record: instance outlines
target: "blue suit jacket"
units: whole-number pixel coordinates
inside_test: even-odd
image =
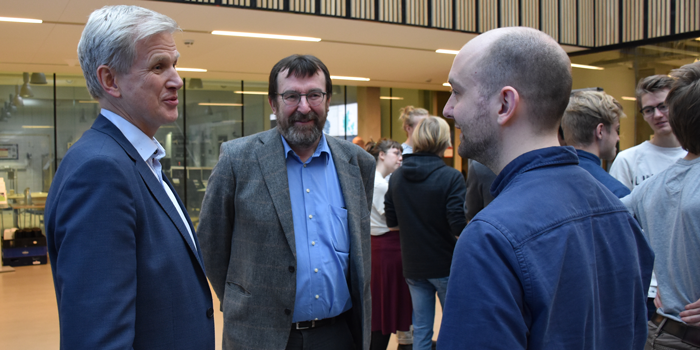
[[[53,180],[46,203],[45,217],[49,252],[59,310],[61,349],[213,349],[215,345],[212,300],[200,253],[192,245],[186,227],[162,186],[135,149],[116,126],[100,115],[93,125],[71,148],[63,159]],[[182,212],[187,212],[181,201],[177,198]],[[175,192],[167,178],[163,176],[168,185]],[[194,229],[188,217],[188,223],[194,234]]]

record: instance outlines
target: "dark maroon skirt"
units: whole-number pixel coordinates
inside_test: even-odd
[[[372,256],[371,286],[372,300],[372,331],[381,331],[386,335],[400,331],[408,331],[412,322],[412,304],[409,290],[403,274],[399,231],[391,231],[379,236],[371,236]]]

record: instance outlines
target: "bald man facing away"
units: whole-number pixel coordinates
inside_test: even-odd
[[[638,225],[617,197],[578,165],[578,158],[574,147],[560,147],[557,139],[558,125],[568,102],[571,89],[570,62],[566,54],[552,38],[537,30],[522,27],[497,29],[482,34],[465,45],[455,59],[449,77],[453,91],[444,109],[444,115],[455,119],[456,126],[462,130],[459,155],[483,163],[498,175],[492,186],[493,202],[473,218],[458,241],[453,258],[438,346],[443,349],[642,349],[646,336],[646,294],[651,274],[653,255]]]

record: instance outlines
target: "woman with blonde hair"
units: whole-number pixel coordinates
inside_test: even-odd
[[[384,199],[389,185],[385,178],[400,167],[402,159],[402,149],[399,143],[390,139],[383,139],[378,142],[368,142],[365,149],[376,158],[376,169],[373,199],[370,218],[371,228],[371,263],[372,321],[370,350],[382,350],[386,349],[392,333],[405,332],[410,330],[412,314],[412,307],[409,289],[403,276],[399,231],[386,226]]]
[[[443,307],[453,252],[458,237],[466,225],[463,209],[466,192],[465,181],[460,172],[444,163],[442,156],[451,143],[450,129],[446,121],[439,117],[431,116],[424,119],[413,132],[414,154],[404,155],[403,166],[394,172],[389,182],[389,186],[385,199],[385,214],[388,227],[399,227],[404,276],[408,284],[412,302],[414,319],[413,350],[430,350],[432,343],[436,292]]]
[[[410,105],[400,109],[400,114],[399,119],[402,123],[404,131],[406,131],[407,135],[407,140],[402,144],[403,150],[403,154],[408,154],[413,153],[413,132],[420,121],[429,116],[429,114],[427,110],[423,108],[417,108]]]

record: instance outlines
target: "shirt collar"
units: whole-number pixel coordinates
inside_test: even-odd
[[[579,158],[587,159],[594,162],[599,165],[601,164],[601,161],[599,157],[589,152],[578,149],[576,149],[577,154]]]
[[[165,156],[165,150],[155,138],[150,138],[137,127],[122,117],[113,112],[106,109],[101,109],[101,114],[116,126],[122,133],[137,151],[142,158],[146,161],[153,156],[155,158],[159,160]]]
[[[330,150],[328,146],[327,141],[323,132],[318,145],[313,155],[307,161],[307,163],[311,161],[311,159],[321,156],[322,153],[325,154],[325,161],[327,166],[329,162]],[[289,145],[284,137],[280,135],[283,143],[284,149],[285,158],[288,159],[290,152],[294,157],[294,158],[301,162],[300,158],[298,156]]]
[[[501,171],[493,182],[490,189],[491,194],[495,197],[501,192],[516,178],[521,174],[534,169],[551,166],[574,165],[578,165],[579,161],[575,149],[570,146],[549,147],[528,152],[521,155],[512,161]]]

